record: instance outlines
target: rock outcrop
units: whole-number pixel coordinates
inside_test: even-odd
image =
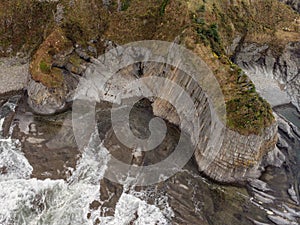
[[[254,43],[243,43],[240,48],[236,54],[234,61],[241,67],[246,71],[250,72],[255,71],[263,76],[271,78],[277,80],[282,87],[286,92],[290,98],[291,101],[298,109],[300,111],[300,48],[300,42],[293,42],[286,45],[283,51],[283,53],[278,56],[272,53],[271,49],[267,44],[261,45]]]
[[[235,182],[242,183],[251,178],[256,178],[260,176],[263,169],[261,165],[266,166],[270,162],[264,161],[263,163],[263,156],[273,150],[277,140],[277,127],[276,122],[269,127],[265,128],[261,134],[257,134],[243,135],[224,126],[221,132],[222,139],[214,140],[214,147],[209,149],[207,146],[207,139],[211,138],[211,114],[208,98],[202,89],[196,86],[195,86],[187,91],[195,94],[195,99],[199,100],[199,105],[197,108],[201,122],[201,129],[199,141],[195,150],[195,159],[198,165],[200,171],[204,172],[208,176],[216,181],[225,182]],[[174,108],[159,99],[153,102],[153,106],[154,114],[178,125],[180,125],[180,121],[178,119]],[[183,79],[183,75],[179,73],[177,76],[170,76],[169,79],[183,86],[191,82],[190,77]],[[183,111],[187,109],[188,105],[183,103],[177,111]],[[169,94],[170,99],[172,94],[167,87],[161,91]],[[216,147],[220,145],[220,149]],[[217,151],[215,152],[208,152],[210,151]]]
[[[300,1],[298,0],[278,0],[282,2],[283,2],[288,5],[290,6],[296,11],[300,13]]]
[[[29,81],[27,89],[28,93],[28,102],[30,106],[35,113],[46,115],[52,114],[64,110],[69,106],[78,83],[90,59],[90,57],[87,50],[85,50],[78,45],[74,46],[65,36],[64,32],[59,28],[51,33],[40,47],[34,56],[30,66],[30,73],[31,77]]]
[[[182,122],[177,115],[183,113],[188,114],[189,108],[188,102],[182,102],[176,109],[170,104],[160,98],[152,98],[153,114],[181,127],[182,131],[190,134],[191,141],[195,148],[195,158],[200,170],[213,179],[218,181],[231,183],[233,182],[244,183],[250,178],[256,178],[260,176],[263,169],[262,166],[266,166],[267,162],[263,161],[263,156],[274,149],[277,139],[277,125],[275,122],[258,134],[243,135],[226,127],[220,118],[216,117],[206,92],[192,78],[181,71],[159,63],[144,63],[132,66],[123,69],[116,74],[107,83],[107,78],[101,75],[101,66],[99,67],[96,60],[86,71],[86,76],[90,76],[95,77],[100,89],[99,96],[105,100],[116,103],[120,103],[117,93],[124,88],[131,82],[140,78],[144,78],[154,76],[165,77],[183,87],[185,91],[177,95],[168,85],[160,87],[159,85],[155,88],[160,90],[161,95],[168,99],[172,99],[175,93],[176,99],[180,99],[185,92],[189,94],[195,103],[196,110],[197,114],[200,119],[200,133],[197,141],[195,144],[193,133],[194,124],[190,124],[182,127]],[[144,89],[138,86],[134,95],[140,96],[139,89]],[[210,138],[215,138],[212,147],[209,143]],[[213,137],[211,131],[218,133]],[[82,91],[88,93],[87,89]],[[90,100],[92,97],[87,96]],[[126,95],[121,97],[126,98]]]
[[[72,101],[72,97],[75,90],[79,81],[79,77],[66,71],[64,73],[64,78],[63,87],[49,88],[41,83],[31,79],[30,80],[27,87],[28,97],[29,95],[28,102],[29,106],[33,109],[35,113],[46,115],[54,114],[54,113],[62,111],[68,108],[71,105],[67,103],[69,103]]]

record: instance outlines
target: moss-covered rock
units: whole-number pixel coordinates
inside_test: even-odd
[[[53,60],[53,56],[58,54],[62,54],[68,51],[73,48],[72,44],[65,36],[61,28],[56,28],[46,39],[41,45],[33,57],[30,67],[30,72],[34,80],[40,82],[47,87],[59,87],[63,85],[63,79],[62,74],[60,70],[52,66]]]

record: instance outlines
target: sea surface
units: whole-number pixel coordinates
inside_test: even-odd
[[[101,220],[101,224],[127,224],[138,215],[138,219],[133,224],[168,224],[163,212],[157,207],[149,204],[137,197],[135,193],[123,193],[117,203],[114,216],[101,217],[101,212],[90,209],[90,203],[96,200],[100,200],[99,184],[104,174],[109,156],[107,149],[95,141],[93,136],[90,141],[90,145],[86,148],[77,164],[76,169],[67,180],[53,180],[49,179],[41,180],[31,177],[33,169],[32,167],[22,152],[20,141],[11,138],[10,135],[6,137],[0,136],[0,205],[0,225],[65,225],[70,224],[74,225],[95,224],[97,220]],[[16,105],[9,103],[5,103],[1,109],[7,108],[7,110],[14,111]],[[2,133],[2,128],[5,117],[0,116],[0,133]]]

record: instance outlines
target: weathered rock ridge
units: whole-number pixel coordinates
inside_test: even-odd
[[[248,179],[251,178],[259,177],[263,169],[261,166],[270,163],[268,162],[263,162],[263,157],[269,152],[273,150],[277,140],[277,126],[275,123],[269,127],[265,128],[261,134],[257,135],[253,134],[247,135],[243,135],[224,126],[221,131],[223,138],[218,144],[219,140],[215,140],[215,146],[209,150],[219,152],[207,152],[207,138],[211,138],[210,128],[211,124],[211,112],[209,108],[209,102],[203,90],[195,86],[194,89],[188,89],[189,93],[196,93],[196,99],[200,99],[199,108],[200,109],[199,116],[202,122],[201,127],[204,127],[200,134],[199,143],[195,151],[195,158],[200,170],[213,179],[222,182],[243,182]],[[177,126],[181,123],[176,119],[176,112],[174,112],[174,108],[170,108],[168,104],[157,99],[154,103],[154,114],[166,119],[171,122],[175,122]],[[171,77],[172,81],[176,82],[184,86],[190,82],[190,76],[186,79],[182,79],[182,74],[177,74],[179,75]],[[189,107],[183,103],[178,111],[185,110]],[[167,88],[162,90],[162,92],[170,93]],[[219,151],[217,149],[217,145],[221,145]]]

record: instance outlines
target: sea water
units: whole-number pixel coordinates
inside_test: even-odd
[[[127,224],[134,219],[134,225],[155,224],[165,225],[169,223],[163,211],[157,206],[149,204],[132,193],[124,191],[117,203],[114,216],[100,217],[101,214],[100,209],[94,211],[88,206],[95,200],[100,202],[100,181],[103,177],[110,157],[108,150],[98,141],[97,132],[95,132],[77,164],[76,168],[72,175],[66,180],[39,180],[31,177],[33,169],[23,153],[22,152],[20,142],[9,137],[7,138],[0,136],[0,169],[3,171],[0,174],[0,225],[70,225],[93,225],[97,219],[103,224],[116,225]],[[0,131],[2,131],[2,126],[5,118],[0,119]],[[11,110],[15,107],[11,105]]]

